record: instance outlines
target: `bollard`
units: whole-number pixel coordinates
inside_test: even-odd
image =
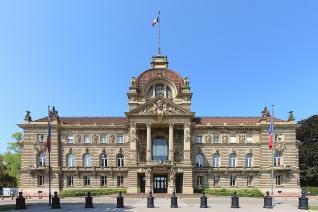
[[[52,199],[52,204],[51,208],[53,209],[57,209],[61,208],[60,203],[60,198],[58,196],[56,191],[55,190],[54,195]]]
[[[234,192],[232,197],[231,198],[231,208],[239,208],[239,197],[237,196],[237,192]]]
[[[171,197],[171,206],[169,207],[174,208],[178,208],[177,199],[177,195],[176,197],[175,193],[174,191]]]
[[[154,197],[152,196],[152,192],[150,191],[148,196],[147,197],[147,208],[154,208]]]
[[[117,204],[116,208],[124,208],[124,199],[123,201],[124,197],[123,197],[121,192],[119,192],[119,195],[117,197]]]
[[[299,209],[308,210],[309,208],[308,202],[308,198],[306,196],[305,192],[302,192],[301,195],[302,196],[298,198],[299,200],[298,210]]]
[[[269,194],[269,191],[267,191],[266,194],[266,196],[264,196],[264,204],[263,208],[273,208],[272,203],[272,198]]]
[[[207,198],[205,194],[205,192],[203,192],[200,198],[200,208],[208,208],[207,203]]]
[[[16,205],[15,209],[18,210],[22,209],[26,209],[25,200],[26,199],[22,196],[22,192],[19,192],[19,195],[16,199]]]
[[[85,198],[85,208],[93,208],[93,197],[91,197],[91,195],[90,191],[88,191],[87,196]]]

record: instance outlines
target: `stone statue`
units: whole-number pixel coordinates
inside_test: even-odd
[[[109,143],[111,144],[115,143],[115,135],[111,134],[109,137]]]
[[[263,111],[261,113],[261,121],[269,121],[271,116],[269,111],[268,110],[266,106]]]
[[[295,120],[294,116],[293,111],[289,111],[289,114],[288,121],[295,121]]]
[[[132,77],[131,80],[131,87],[137,86],[136,85],[136,77]]]
[[[224,143],[224,144],[228,143],[229,137],[228,135],[223,135],[222,138],[222,143]]]
[[[245,135],[239,135],[239,142],[240,144],[244,144],[245,143],[245,139],[246,139]]]
[[[188,77],[186,77],[183,79],[183,83],[185,87],[189,87],[190,82],[189,81]]]
[[[81,141],[81,135],[76,135],[75,138],[75,143],[80,143]]]
[[[172,183],[172,185],[175,179],[175,173],[176,173],[174,169],[172,168],[171,167],[169,174],[170,183]]]
[[[98,143],[99,138],[98,137],[95,133],[92,137],[93,144],[94,143]]]
[[[30,111],[26,111],[26,114],[24,120],[27,121],[32,121],[32,118],[30,114],[32,113]]]
[[[205,138],[205,143],[212,143],[212,137],[209,133],[209,135],[206,135]]]
[[[135,128],[132,127],[130,133],[130,137],[129,135],[130,139],[130,142],[136,142],[137,137],[136,136],[136,132]]]

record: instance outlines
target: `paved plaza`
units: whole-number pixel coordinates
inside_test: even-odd
[[[178,204],[179,208],[170,208],[170,198],[165,198],[161,197],[155,198],[155,208],[151,209],[146,208],[147,199],[143,198],[129,197],[124,199],[125,208],[121,209],[116,209],[116,198],[113,196],[100,196],[93,199],[94,204],[94,208],[88,209],[84,208],[84,198],[67,198],[61,199],[61,209],[56,210],[61,211],[111,211],[159,211],[163,209],[166,211],[193,211],[195,210],[224,212],[227,211],[250,211],[248,212],[257,211],[278,211],[282,212],[303,211],[298,209],[297,210],[298,198],[290,198],[286,199],[282,198],[276,198],[274,203],[276,203],[273,209],[263,209],[263,198],[240,198],[240,209],[234,209],[230,208],[231,201],[229,197],[208,197],[208,204],[209,208],[207,209],[200,208],[200,203],[198,198],[189,197],[185,198],[178,198]],[[42,212],[50,210],[47,203],[47,199],[37,200],[39,199],[28,199],[26,201],[28,209],[22,211]],[[4,199],[6,200],[0,200],[0,205],[9,204],[15,204],[14,200]],[[318,201],[317,198],[310,198],[309,205],[318,205]]]

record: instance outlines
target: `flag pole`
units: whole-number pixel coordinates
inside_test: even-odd
[[[50,155],[51,149],[50,151],[51,145],[50,146],[51,142],[51,141],[48,140],[47,143],[48,148],[49,160],[49,168],[48,172],[49,188],[49,205],[50,207],[52,202],[51,195],[51,160]],[[49,128],[50,128],[50,106],[48,106],[48,124]],[[50,133],[51,129],[49,129],[48,130],[48,134],[49,138],[47,139],[51,139],[51,134],[50,136],[51,132]]]
[[[160,27],[161,23],[159,22],[161,22],[160,17],[160,9],[158,12],[158,21],[159,19],[158,26],[159,24],[158,29],[158,55],[162,54],[161,53],[160,44]]]
[[[274,151],[273,149],[274,145],[273,145],[275,140],[274,127],[274,105],[272,105],[272,115],[271,119],[273,120],[271,120],[272,124],[271,122],[272,126],[272,135],[273,139],[272,137],[273,141],[271,151],[272,155],[272,159],[271,174],[272,181],[271,192],[273,200],[274,200],[274,190],[273,192],[274,188],[273,190],[274,184],[274,166],[273,168],[274,164]]]

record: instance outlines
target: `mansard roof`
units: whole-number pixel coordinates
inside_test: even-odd
[[[225,124],[223,123],[232,124],[238,124],[242,123],[247,124],[255,124],[260,122],[261,117],[228,117],[214,116],[216,117],[210,116],[212,117],[195,117],[193,121],[197,123],[195,124],[208,124],[206,123],[215,124]],[[276,118],[275,119],[274,121],[279,122],[283,122],[284,120]]]
[[[73,125],[77,124],[86,125],[95,125],[93,124],[100,125],[107,125],[116,124],[114,125],[121,124],[126,124],[128,120],[126,117],[110,117],[94,116],[88,117],[90,116],[84,116],[82,117],[60,117],[60,121],[62,124]],[[37,122],[47,122],[47,117],[45,117],[34,121]]]

